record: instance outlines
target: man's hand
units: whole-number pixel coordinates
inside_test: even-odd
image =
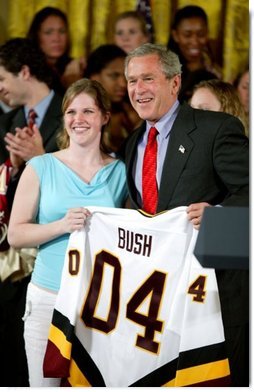
[[[205,207],[211,207],[211,205],[205,202],[200,202],[202,203],[194,203],[189,205],[187,209],[187,212],[188,218],[192,223],[194,227],[194,228],[198,230],[200,227],[201,222],[203,214]]]
[[[43,147],[43,143],[41,135],[38,127],[34,124],[32,132],[28,127],[20,128],[15,129],[16,132],[14,136],[12,133],[7,133],[4,140],[7,143],[6,148],[10,153],[10,158],[12,163],[14,167],[20,166],[21,162],[26,161],[30,159],[35,156],[41,155],[45,153],[45,151]]]

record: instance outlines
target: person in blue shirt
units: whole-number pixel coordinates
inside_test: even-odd
[[[64,128],[60,138],[60,150],[32,158],[27,164],[19,183],[15,197],[9,225],[8,238],[10,244],[15,248],[26,247],[38,247],[38,252],[32,277],[28,287],[26,303],[25,322],[25,330],[24,334],[28,364],[30,387],[52,387],[59,386],[60,379],[43,378],[43,360],[47,342],[49,328],[56,298],[60,283],[65,253],[70,233],[83,227],[90,212],[85,206],[93,205],[111,207],[124,207],[127,197],[125,167],[122,161],[113,158],[106,150],[102,143],[103,132],[110,119],[110,101],[105,90],[98,82],[87,79],[82,79],[70,85],[65,94],[62,105],[64,124]]]
[[[0,235],[0,258],[1,262],[0,275],[0,338],[1,356],[4,360],[0,369],[0,387],[28,387],[28,373],[23,334],[24,330],[24,324],[22,318],[25,308],[25,301],[27,289],[34,263],[36,250],[27,248],[16,251],[10,247],[6,240],[9,217],[15,192],[21,175],[25,166],[25,162],[38,155],[58,151],[56,137],[62,125],[62,97],[52,89],[52,73],[46,62],[44,54],[28,38],[12,38],[0,46],[0,94],[12,110],[0,115]],[[29,130],[29,113],[32,108],[37,113],[33,130]]]

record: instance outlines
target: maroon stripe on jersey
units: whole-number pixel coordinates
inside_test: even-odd
[[[64,378],[69,376],[69,369],[70,361],[62,356],[60,350],[55,346],[56,345],[49,340],[48,341],[45,358],[44,359],[43,369],[44,377]]]

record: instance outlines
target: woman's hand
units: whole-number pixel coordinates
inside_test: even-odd
[[[64,226],[64,232],[71,233],[76,230],[79,230],[83,228],[86,223],[87,218],[92,215],[91,214],[86,208],[82,207],[77,207],[79,208],[72,208],[68,210],[66,214],[62,220],[62,222]]]

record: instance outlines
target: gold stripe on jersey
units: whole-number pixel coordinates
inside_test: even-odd
[[[229,366],[228,359],[222,360],[197,366],[190,367],[186,369],[178,370],[176,374],[176,378],[167,383],[162,386],[166,387],[173,386],[177,387],[181,387],[194,385],[201,382],[223,378],[230,375],[230,371]]]
[[[155,231],[163,234],[173,242],[178,239],[179,233],[185,235],[181,237],[186,251],[181,257],[175,254],[172,246],[172,253],[169,258],[177,257],[179,264],[184,262],[184,268],[181,276],[172,281],[179,286],[183,284],[176,293],[179,297],[179,303],[187,317],[172,317],[165,302],[165,319],[171,321],[178,328],[180,335],[175,347],[170,345],[172,337],[169,333],[165,340],[165,357],[160,361],[150,355],[147,361],[149,367],[141,361],[134,362],[135,358],[127,358],[121,375],[117,374],[114,366],[109,366],[106,361],[110,360],[111,364],[116,364],[122,354],[122,348],[118,343],[117,336],[110,335],[110,341],[105,334],[95,334],[91,336],[91,329],[83,334],[83,328],[87,328],[84,324],[84,315],[82,311],[84,304],[80,295],[87,295],[86,286],[95,263],[99,252],[105,247],[107,253],[114,252],[116,239],[109,236],[98,246],[98,239],[95,235],[101,227],[117,229],[121,220],[122,212],[117,215],[115,207],[109,216],[93,214],[95,220],[89,228],[91,238],[87,238],[80,232],[75,233],[69,245],[69,249],[73,249],[73,244],[83,250],[88,240],[92,240],[91,245],[91,252],[87,254],[87,258],[81,261],[81,267],[87,262],[90,269],[88,274],[86,268],[80,269],[79,282],[75,277],[75,285],[68,271],[69,266],[66,260],[63,272],[65,279],[62,283],[62,298],[58,299],[57,305],[54,311],[52,323],[54,327],[63,332],[58,334],[52,329],[49,348],[48,364],[45,373],[46,377],[62,377],[69,385],[101,387],[114,385],[134,387],[185,386],[229,386],[229,366],[226,358],[225,347],[219,304],[219,298],[214,305],[211,298],[207,305],[204,315],[209,314],[214,315],[214,333],[211,337],[205,332],[206,323],[202,324],[204,305],[193,304],[188,292],[187,302],[185,295],[190,283],[193,283],[194,273],[198,273],[203,279],[194,285],[190,294],[195,294],[201,284],[203,293],[204,276],[202,270],[189,255],[192,251],[196,232],[192,230],[186,217],[185,208],[181,207],[175,214],[173,210],[160,216],[163,228],[155,222]],[[146,299],[149,293],[154,286],[150,284],[142,298],[136,298],[140,293],[140,289],[148,279],[160,270],[165,268],[170,274],[171,266],[168,262],[169,257],[167,249],[163,249],[161,265],[157,261],[157,252],[152,259],[140,261],[140,265],[144,265],[146,269],[136,278],[132,266],[136,257],[127,253],[121,256],[128,267],[125,272],[126,286],[120,288],[125,292],[121,303],[125,308],[123,314],[123,323],[116,332],[122,337],[124,332],[127,336],[129,324],[125,323],[125,317],[133,314],[138,315],[147,308],[138,309],[142,300]],[[146,233],[146,225],[147,219],[140,213],[133,213],[133,221],[123,226],[124,230],[131,231],[138,218],[140,219],[139,233]],[[216,279],[214,271],[204,270],[212,281],[208,288],[218,298]],[[71,350],[71,358],[63,357],[60,350],[67,342]],[[135,276],[136,280],[130,290],[127,282]],[[197,328],[192,336],[193,314]],[[153,230],[153,220],[149,219],[148,229]],[[147,358],[144,353],[138,350],[136,354],[143,358]],[[99,278],[96,295],[98,294],[101,282],[101,275]],[[135,302],[130,304],[129,298],[133,299],[132,292],[134,292]],[[173,226],[172,233],[167,232],[171,222]],[[95,345],[89,343],[98,337]],[[69,296],[73,291],[73,299],[69,301]],[[103,347],[98,357],[98,347]],[[106,261],[102,258],[101,269]],[[172,313],[179,310],[172,307]],[[170,284],[166,285],[170,293]],[[145,323],[149,315],[145,314]],[[121,281],[119,275],[117,285]],[[134,339],[130,344],[134,347]],[[64,356],[68,350],[64,349]],[[191,322],[190,329],[187,323]],[[100,345],[105,342],[105,346]]]
[[[166,210],[159,212],[155,214],[151,214],[145,211],[146,210],[138,209],[137,212],[138,212],[142,215],[149,218],[153,218],[154,217],[165,213],[169,211],[167,210]]]
[[[91,385],[88,381],[87,379],[79,368],[74,360],[72,359],[70,363],[70,375],[68,378],[68,382],[69,382],[71,386],[78,387],[91,387]]]
[[[65,334],[58,328],[52,324],[51,325],[48,339],[58,348],[60,352],[63,357],[69,360],[71,358],[71,354],[72,344],[68,341],[67,340]]]

